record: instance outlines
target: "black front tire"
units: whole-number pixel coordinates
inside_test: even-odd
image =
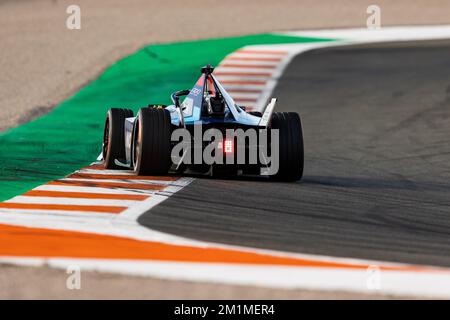
[[[104,161],[105,168],[110,169],[115,169],[119,168],[114,161],[116,159],[125,159],[125,142],[124,131],[125,119],[129,117],[133,117],[133,111],[129,109],[112,108],[108,110],[107,115],[105,122],[102,150],[102,154]]]
[[[164,109],[148,108],[142,108],[138,112],[134,127],[133,138],[133,150],[132,154],[134,170],[137,175],[167,175],[171,165],[171,120],[169,111]]]
[[[271,178],[281,181],[296,181],[301,180],[303,175],[304,163],[304,150],[302,126],[300,116],[294,112],[277,112],[272,115],[271,124],[271,129],[279,129],[279,171]]]

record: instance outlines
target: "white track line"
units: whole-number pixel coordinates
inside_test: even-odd
[[[93,211],[56,210],[40,209],[16,209],[0,208],[0,223],[4,224],[19,225],[13,221],[22,221],[23,226],[33,227],[34,226],[44,228],[48,227],[54,230],[54,219],[61,221],[70,221],[67,219],[73,218],[77,220],[82,219],[83,224],[89,223],[90,220],[95,219],[100,219],[105,221],[109,221],[116,218],[119,214],[115,213],[108,213]],[[59,230],[66,230],[63,228],[55,228]],[[81,232],[81,229],[77,230]]]
[[[235,100],[244,99],[248,98],[255,99],[259,98],[260,94],[256,93],[248,93],[240,92],[238,93],[234,93],[233,95],[233,99]]]
[[[224,67],[220,66],[222,67],[217,67],[214,72],[217,73],[248,73],[257,75],[258,74],[272,74],[275,68],[273,69],[267,69],[257,68],[255,65],[253,68],[249,67],[243,68],[227,67]]]
[[[75,259],[53,258],[46,259],[35,257],[26,258],[2,257],[0,262],[13,264],[38,266],[46,264],[52,267],[65,269],[69,266],[76,265],[83,270],[89,270],[155,277],[172,280],[181,280],[246,285],[293,289],[300,288],[313,290],[349,291],[365,293],[386,293],[398,295],[430,297],[450,297],[450,277],[439,272],[418,274],[414,272],[383,271],[379,273],[378,287],[368,289],[368,284],[371,280],[366,270],[351,270],[327,268],[303,268],[284,266],[244,265],[153,261],[120,260],[92,259]]]
[[[241,61],[266,61],[273,62],[280,59],[283,59],[285,55],[262,54],[247,54],[235,52],[233,55],[231,60],[228,61],[232,61],[236,60]],[[244,60],[237,60],[239,59],[246,59]],[[263,60],[266,59],[268,60]]]
[[[149,196],[155,193],[150,190],[138,190],[120,189],[93,187],[76,186],[66,185],[68,186],[60,185],[43,185],[35,188],[33,190],[46,191],[50,191],[73,192],[96,193],[110,194],[114,194],[121,195],[119,194],[130,195],[144,195]]]
[[[265,87],[265,84],[262,84],[258,85],[224,85],[225,90],[229,91],[230,90],[256,90],[260,92],[262,92]]]
[[[128,219],[135,220],[141,215],[160,203],[192,182],[194,180],[191,178],[180,178],[177,185],[170,186],[166,188],[157,194],[135,206],[131,207],[125,211],[121,213],[121,217],[124,217]]]
[[[220,67],[224,67],[227,65],[235,65],[250,66],[277,68],[278,62],[277,61],[273,61],[249,60],[245,61],[241,60],[223,60],[219,65],[218,69]],[[267,69],[270,70],[272,69]]]
[[[74,172],[76,173],[91,174],[110,175],[132,175],[136,174],[132,171],[130,170],[110,170],[104,169],[106,170],[92,169],[81,169]]]
[[[84,182],[89,183],[87,182],[104,183],[118,183],[123,184],[123,187],[125,187],[129,184],[134,184],[155,185],[159,185],[163,187],[165,186],[176,185],[176,181],[153,180],[149,180],[127,179],[105,179],[85,178],[63,178],[56,181],[67,181]]]
[[[103,199],[81,198],[74,198],[52,197],[30,196],[17,196],[5,202],[8,203],[19,203],[26,204],[24,203],[35,204],[58,204],[67,205],[108,206],[129,207],[137,204],[142,201],[136,200],[123,200]]]
[[[363,29],[359,28],[337,29],[314,30],[279,32],[275,33],[294,36],[315,37],[334,39],[338,39],[342,41],[349,42],[367,43],[399,41],[413,41],[428,40],[449,39],[450,35],[450,25],[437,25],[433,26],[409,26],[385,27],[378,29]]]
[[[253,81],[257,81],[266,82],[272,77],[268,76],[258,76],[236,75],[221,74],[216,76],[219,81],[219,82],[228,81],[241,81],[243,80],[252,82]]]
[[[257,46],[248,46],[229,55],[224,59],[217,69],[220,73],[217,77],[219,81],[238,81],[242,83],[248,83],[254,81],[263,81],[263,83],[257,86],[253,84],[241,85],[232,85],[224,84],[225,89],[258,89],[262,91],[255,93],[236,93],[230,92],[237,104],[249,107],[255,110],[263,110],[275,85],[289,61],[304,47],[302,43],[288,46],[284,46],[280,55],[279,50],[273,50],[274,46],[269,45]],[[227,65],[239,64],[240,65],[253,66],[247,68],[223,67],[222,64]],[[262,77],[255,77],[252,73],[268,74],[270,76]],[[266,61],[260,59],[275,59],[278,61]],[[268,65],[274,68],[268,69],[263,68]],[[237,73],[234,75],[228,75],[225,73]],[[243,58],[246,60],[234,60]],[[270,54],[271,51],[275,53]]]

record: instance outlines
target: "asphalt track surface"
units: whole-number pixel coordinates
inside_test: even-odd
[[[450,265],[450,41],[429,41],[398,44],[382,44],[321,49],[299,55],[290,64],[278,84],[273,95],[279,97],[278,111],[298,111],[303,119],[305,147],[305,166],[304,179],[298,183],[278,183],[254,179],[219,180],[207,178],[196,179],[192,184],[140,217],[139,222],[154,229],[201,240],[294,252],[445,266]]]

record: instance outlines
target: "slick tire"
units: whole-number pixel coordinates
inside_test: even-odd
[[[262,117],[262,113],[259,111],[249,111],[251,112],[247,112],[250,114],[258,117]]]
[[[272,115],[271,124],[271,129],[279,129],[279,169],[277,173],[271,176],[273,180],[284,181],[296,181],[301,180],[303,174],[304,164],[304,149],[302,127],[300,116],[296,113],[292,112],[277,112]]]
[[[119,168],[114,161],[116,159],[125,159],[125,142],[124,131],[125,119],[129,117],[133,117],[133,111],[129,109],[112,108],[108,110],[107,115],[105,122],[103,138],[102,150],[102,154],[104,161],[105,168],[110,169],[115,169]]]
[[[137,175],[167,175],[171,165],[171,120],[169,111],[164,109],[148,108],[141,108],[138,113],[134,124],[133,137],[132,155],[134,171]]]

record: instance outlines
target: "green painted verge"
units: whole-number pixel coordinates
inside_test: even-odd
[[[266,34],[155,45],[150,45],[123,59],[110,66],[98,79],[90,83],[70,98],[58,105],[52,112],[35,120],[0,134],[0,202],[44,183],[64,176],[95,160],[100,151],[104,119],[109,107],[127,107],[136,111],[141,107],[151,103],[170,104],[170,95],[173,91],[190,88],[199,75],[199,68],[208,63],[216,65],[229,53],[245,45],[331,41],[326,39],[305,38]]]

